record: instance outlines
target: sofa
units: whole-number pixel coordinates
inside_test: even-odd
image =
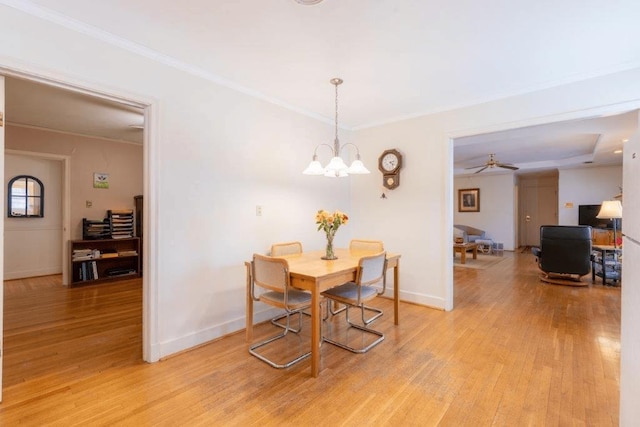
[[[486,239],[486,235],[485,231],[466,225],[454,224],[454,241],[456,237],[463,237],[463,243],[467,243],[474,242],[477,240],[482,240]]]

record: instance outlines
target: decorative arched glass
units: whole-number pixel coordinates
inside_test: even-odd
[[[42,183],[39,179],[32,176],[24,175],[19,175],[10,180],[8,186],[8,217],[22,218],[37,217],[44,217],[44,187]]]

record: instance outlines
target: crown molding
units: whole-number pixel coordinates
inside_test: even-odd
[[[116,35],[47,8],[42,7],[26,0],[0,0],[0,4],[10,7],[32,16],[61,26],[67,29],[93,38],[147,58],[162,64],[198,77],[241,93],[278,106],[328,124],[334,124],[332,119],[304,109],[246,87],[199,67],[193,65]]]

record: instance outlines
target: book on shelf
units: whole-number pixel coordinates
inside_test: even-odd
[[[91,261],[93,276],[93,278],[94,280],[99,278],[98,275],[97,265],[96,261]]]
[[[118,252],[118,256],[122,256],[120,257],[127,256],[137,256],[138,254],[136,250],[124,250]]]
[[[81,263],[78,268],[78,275],[79,281],[84,281],[95,280],[99,278],[99,275],[96,261],[87,261]]]
[[[112,277],[130,275],[136,274],[136,269],[134,268],[119,267],[116,267],[105,270],[105,274],[110,277]]]
[[[77,249],[72,251],[72,259],[73,261],[77,261],[88,260],[93,259],[94,255],[94,253],[92,249]]]
[[[114,258],[119,256],[118,253],[103,253],[101,256],[101,258]]]
[[[100,258],[101,256],[100,250],[87,248],[88,249],[74,249],[72,252],[72,261],[79,261],[95,259]]]

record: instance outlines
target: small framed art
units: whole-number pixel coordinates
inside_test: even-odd
[[[94,173],[93,187],[96,188],[104,189],[108,189],[109,187],[109,174],[105,173]]]
[[[458,212],[480,212],[480,207],[479,188],[475,188],[471,189],[458,189]]]

